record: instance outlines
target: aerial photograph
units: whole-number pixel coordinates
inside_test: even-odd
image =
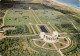
[[[0,56],[80,56],[80,0],[0,0]]]

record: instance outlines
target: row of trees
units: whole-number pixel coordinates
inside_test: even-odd
[[[1,40],[0,41],[0,52],[2,56],[25,56],[30,55],[30,53],[27,48],[25,49],[24,51],[22,42],[24,42],[26,40],[22,38],[5,38]],[[33,52],[32,51],[32,53],[33,53]]]
[[[74,25],[68,24],[55,24],[55,26],[63,32],[64,31],[69,33],[73,32],[71,33],[77,33],[75,32],[79,33],[78,32],[73,26]]]
[[[34,51],[31,51],[28,49],[28,47],[31,47],[29,46],[26,41],[27,41],[27,39],[31,39],[31,38],[37,38],[38,36],[35,36],[35,37],[30,37],[30,38],[29,37],[24,37],[23,39],[21,36],[20,38],[4,38],[4,39],[0,40],[0,52],[2,56],[58,56],[58,54],[53,52],[51,54],[50,52],[47,52],[47,53],[46,52],[36,52],[36,51],[34,52]],[[24,48],[23,47],[24,45],[22,44],[22,42],[26,42],[27,45],[28,45],[24,51]],[[25,46],[26,46],[26,45]],[[34,50],[35,50],[35,49]]]
[[[75,35],[71,37],[72,39],[75,38],[74,40],[76,40],[77,44],[76,48],[68,52],[63,53],[66,55],[64,56],[79,56],[80,54],[80,35],[78,34],[79,35]]]

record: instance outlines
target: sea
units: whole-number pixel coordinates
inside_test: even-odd
[[[80,0],[56,0],[56,1],[64,3],[74,7],[80,9]]]

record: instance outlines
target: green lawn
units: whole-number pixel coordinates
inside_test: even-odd
[[[48,43],[43,47],[51,49],[55,49],[55,48],[52,43]]]
[[[33,25],[33,27],[37,34],[39,34],[39,32],[36,26],[37,25]]]
[[[66,23],[70,23],[65,16],[61,13],[53,10],[47,9],[44,10],[40,9],[38,10],[34,10],[36,14],[40,19],[43,23],[47,23],[48,21],[53,24],[57,24]]]
[[[66,45],[58,42],[56,43],[55,43],[58,48],[61,48],[65,46]]]
[[[36,41],[36,43],[40,46],[42,46],[44,43],[44,41]]]
[[[49,24],[48,26],[53,33],[54,30]]]
[[[29,23],[32,23],[32,24],[37,24],[36,21],[34,19],[36,19],[39,22],[39,20],[38,19],[40,19],[41,22],[42,22],[42,24],[47,24],[47,22],[50,22],[52,25],[58,32],[68,32],[69,34],[70,32],[79,32],[75,29],[74,28],[69,21],[66,16],[63,15],[65,15],[57,11],[47,8],[44,6],[43,5],[39,4],[36,5],[36,4],[28,4],[28,6],[24,7],[27,8],[27,9],[20,9],[20,8],[17,8],[17,9],[10,9],[7,15],[6,15],[6,17],[4,21],[5,23],[4,24],[5,24],[5,26],[15,26],[15,25],[28,25]],[[28,7],[29,5],[32,6],[31,8],[34,10],[34,13],[33,13],[34,17],[31,15],[30,10],[28,10]],[[53,29],[48,25],[49,28],[51,29],[51,31],[53,31]],[[39,32],[36,30],[37,33]],[[33,6],[33,5],[35,5]],[[36,29],[35,27],[34,27]],[[36,15],[36,16],[35,15]]]
[[[73,33],[78,33],[78,31],[74,28],[72,24],[55,24],[56,27],[62,32]]]
[[[60,13],[60,12],[49,9],[37,9],[39,10],[34,10],[35,13],[41,21],[42,23],[47,24],[47,22],[50,22],[55,29],[59,32],[69,32],[67,33],[74,32],[78,32],[73,26],[71,23],[64,14]],[[51,27],[50,29],[52,30]]]
[[[27,25],[28,28],[30,33],[28,34],[34,34],[34,33],[30,25]]]
[[[4,23],[6,26],[9,25],[25,25],[31,23],[35,24],[36,23],[34,19],[31,15],[29,10],[19,9],[13,9],[9,10],[9,11],[4,21],[6,22]]]
[[[68,44],[67,39],[59,39],[59,41],[64,43],[67,44],[67,42]]]
[[[72,15],[67,15],[67,17],[69,17],[71,21],[72,21],[79,31],[80,31],[80,18],[76,16]]]

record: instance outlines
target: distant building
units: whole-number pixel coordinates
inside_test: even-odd
[[[47,42],[54,42],[60,37],[57,31],[53,31],[53,34],[52,35],[48,35],[44,32],[41,32],[40,35],[41,39]]]

